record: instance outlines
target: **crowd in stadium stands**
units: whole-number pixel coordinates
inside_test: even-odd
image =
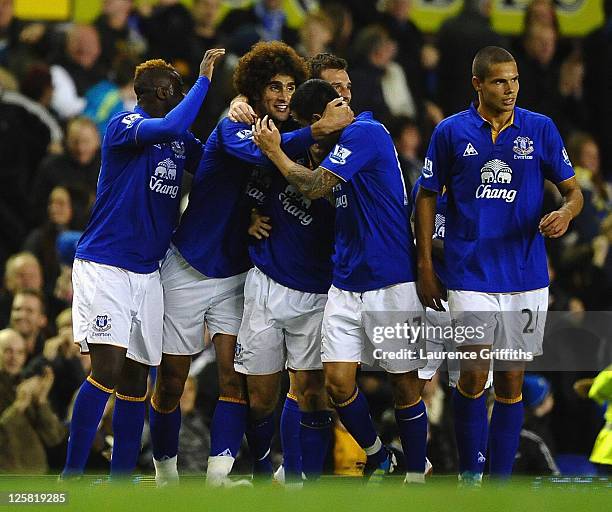
[[[237,59],[259,40],[284,40],[305,57],[328,51],[348,60],[352,87],[352,107],[355,112],[369,110],[389,128],[397,147],[408,190],[421,171],[423,154],[434,126],[446,116],[465,109],[475,97],[467,72],[477,50],[488,45],[505,46],[515,55],[520,73],[519,106],[549,115],[560,129],[585,197],[584,211],[573,223],[572,232],[560,240],[549,240],[551,311],[606,311],[612,309],[612,133],[607,124],[612,115],[612,1],[604,0],[605,24],[583,38],[562,38],[552,0],[533,0],[526,9],[522,33],[512,39],[493,32],[490,20],[491,1],[467,0],[461,13],[445,22],[436,34],[424,34],[408,18],[411,0],[304,1],[303,23],[297,31],[289,27],[280,0],[258,0],[246,9],[232,10],[218,23],[221,0],[194,0],[191,9],[176,0],[165,0],[141,6],[130,0],[104,0],[102,13],[90,24],[27,22],[14,16],[12,0],[0,0],[0,268],[4,269],[0,298],[0,439],[0,472],[59,472],[65,456],[67,428],[74,393],[89,371],[87,359],[72,342],[70,267],[79,230],[83,230],[95,193],[100,160],[100,146],[106,124],[115,113],[134,107],[133,74],[135,66],[147,58],[164,58],[193,83],[204,51],[218,46],[227,50],[192,132],[204,141],[235,95],[230,80]],[[564,371],[527,379],[523,393],[528,410],[515,472],[558,473],[555,455],[576,454],[587,460],[604,419],[601,408],[574,390],[574,381],[597,374]],[[204,473],[211,439],[208,431],[217,383],[213,351],[205,350],[195,363],[180,406],[184,417],[180,438],[179,470]],[[428,384],[424,393],[430,423],[428,455],[437,472],[457,472],[457,459],[448,391],[442,374]],[[400,446],[393,418],[391,391],[381,374],[362,374],[360,383],[386,442]],[[341,425],[337,423],[328,468],[340,474],[358,474],[366,458]],[[108,410],[100,426],[88,468],[106,470],[112,441],[112,427]],[[547,212],[561,199],[552,185],[544,191]],[[141,469],[152,470],[145,430]]]

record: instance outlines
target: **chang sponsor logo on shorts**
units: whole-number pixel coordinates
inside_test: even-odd
[[[481,199],[501,199],[508,203],[515,201],[517,191],[514,189],[504,188],[497,185],[507,185],[511,183],[512,179],[512,170],[508,164],[498,159],[494,159],[487,162],[481,169],[481,180],[482,184],[476,189],[476,198]]]
[[[177,173],[177,167],[174,161],[168,158],[158,163],[154,172],[150,179],[149,186],[150,190],[161,194],[168,195],[173,198],[177,197],[179,189],[179,185],[166,183],[169,181],[172,182],[176,181]]]
[[[298,219],[303,226],[307,226],[311,224],[313,216],[306,211],[310,208],[312,201],[299,193],[293,185],[288,185],[283,192],[279,193],[278,197],[285,211]]]

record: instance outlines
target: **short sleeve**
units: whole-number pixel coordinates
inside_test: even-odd
[[[552,120],[548,119],[545,129],[545,136],[543,169],[545,178],[556,184],[571,178],[575,175],[572,164],[559,132]]]
[[[449,148],[449,142],[446,135],[445,125],[438,125],[432,135],[424,163],[421,174],[420,185],[425,189],[441,193],[447,179],[447,175],[452,165]]]
[[[120,147],[133,146],[137,145],[137,133],[139,125],[146,119],[138,113],[124,113],[115,118],[109,123],[104,140],[104,145],[111,147]]]
[[[345,128],[338,142],[320,165],[340,178],[344,181],[350,181],[353,176],[358,172],[374,162],[377,155],[377,151],[378,145],[371,139],[376,133],[374,129],[370,132],[362,125],[357,122]]]

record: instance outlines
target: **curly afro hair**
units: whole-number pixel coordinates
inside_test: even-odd
[[[244,95],[252,102],[259,99],[264,88],[276,74],[284,74],[294,78],[297,86],[304,82],[309,74],[304,59],[298,55],[294,49],[284,43],[277,41],[270,42],[259,42],[254,45],[249,52],[241,57],[234,72],[233,79],[234,86],[238,93]]]

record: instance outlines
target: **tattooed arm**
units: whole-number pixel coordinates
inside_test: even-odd
[[[280,146],[281,136],[273,122],[266,117],[255,124],[254,141],[291,184],[297,187],[301,194],[310,199],[316,199],[324,197],[330,198],[333,187],[342,181],[339,178],[323,167],[317,167],[314,171],[292,161],[282,150]]]

